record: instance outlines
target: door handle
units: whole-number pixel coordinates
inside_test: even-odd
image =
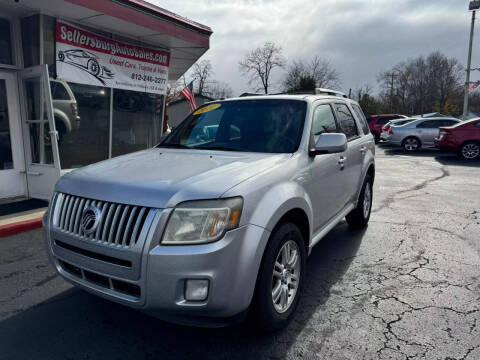
[[[26,174],[28,175],[35,176],[39,176],[43,175],[43,173],[37,172],[27,171]]]

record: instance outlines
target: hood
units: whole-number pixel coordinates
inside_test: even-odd
[[[291,156],[291,154],[271,154],[178,149],[155,148],[121,156],[77,169],[63,176],[56,185],[56,191],[84,197],[106,201],[159,208],[172,207],[181,202],[187,200],[219,198],[225,192],[245,180],[280,164]]]

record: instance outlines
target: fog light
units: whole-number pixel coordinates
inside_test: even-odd
[[[208,291],[209,281],[207,280],[195,280],[191,279],[186,281],[185,290],[185,299],[189,301],[201,301],[206,300],[208,295]]]

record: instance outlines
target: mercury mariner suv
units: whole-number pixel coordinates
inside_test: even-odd
[[[73,284],[94,294],[171,321],[198,325],[219,326],[242,320],[248,315],[268,332],[284,327],[294,314],[306,276],[307,257],[314,245],[345,217],[351,228],[365,227],[370,217],[374,176],[374,140],[359,104],[333,91],[319,91],[316,95],[251,96],[209,103],[195,110],[156,147],[122,156],[78,169],[65,175],[58,181],[44,223],[49,256],[58,273]]]

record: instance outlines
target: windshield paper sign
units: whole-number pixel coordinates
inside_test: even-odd
[[[58,78],[76,83],[161,94],[166,94],[166,87],[168,79],[168,70],[170,58],[170,52],[163,50],[143,47],[122,42],[107,38],[62,21],[57,21],[56,30],[56,68]]]

